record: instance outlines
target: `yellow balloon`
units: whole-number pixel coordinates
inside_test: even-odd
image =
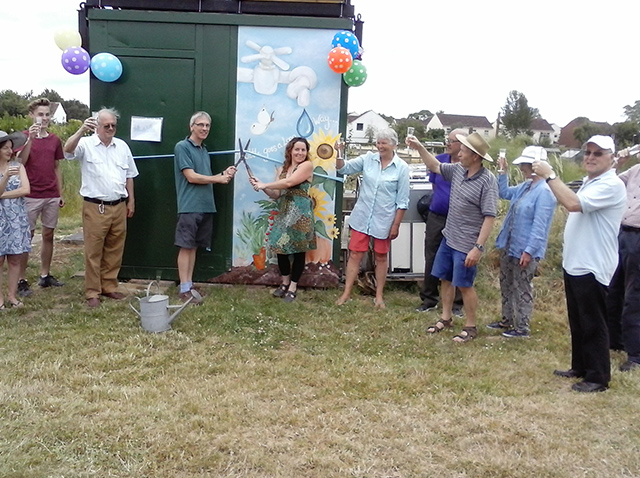
[[[82,46],[82,42],[80,34],[76,31],[72,30],[59,30],[54,33],[54,39],[57,46],[63,51],[71,47],[78,47]]]

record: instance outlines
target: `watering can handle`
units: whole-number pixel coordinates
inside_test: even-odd
[[[161,290],[158,282],[154,280],[149,283],[146,290],[147,298],[150,294],[150,291],[153,284],[155,284],[156,288],[156,293],[158,293],[159,294]]]
[[[135,297],[131,297],[129,301],[129,305],[132,310],[141,318],[142,318],[141,312],[136,309],[132,303],[133,300],[136,299],[139,301],[139,298]]]

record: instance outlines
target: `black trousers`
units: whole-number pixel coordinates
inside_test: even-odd
[[[606,299],[607,287],[599,283],[592,273],[579,276],[573,276],[564,271],[564,281],[572,349],[571,368],[584,377],[585,381],[608,385],[611,377],[608,330],[606,320]]]
[[[640,363],[640,232],[621,230],[619,237],[619,263],[608,290],[607,301],[607,318],[610,338],[609,343],[611,349],[627,351],[629,361]]]
[[[281,276],[286,276],[291,275],[291,282],[298,282],[304,270],[305,264],[305,252],[301,252],[293,254],[293,264],[292,266],[288,255],[280,254],[277,255],[279,269]]]
[[[429,211],[426,224],[424,247],[425,265],[423,285],[420,294],[423,305],[429,307],[436,306],[440,300],[439,289],[440,279],[431,275],[431,272],[437,251],[443,239],[442,231],[446,223],[446,216],[439,215]],[[460,291],[456,287],[456,293],[454,301],[454,308],[461,308],[463,305]]]

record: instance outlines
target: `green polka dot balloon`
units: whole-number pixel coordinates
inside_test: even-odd
[[[352,65],[348,71],[343,74],[343,79],[348,86],[353,87],[361,86],[366,81],[367,77],[367,70],[360,60],[354,60]]]

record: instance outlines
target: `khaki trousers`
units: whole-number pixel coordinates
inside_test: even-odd
[[[101,206],[97,204],[84,201],[83,206],[83,228],[85,259],[85,299],[96,298],[102,293],[108,293],[115,292],[118,287],[117,277],[120,269],[126,236],[127,216],[126,202],[122,202],[114,206]],[[104,213],[99,212],[103,208]]]

